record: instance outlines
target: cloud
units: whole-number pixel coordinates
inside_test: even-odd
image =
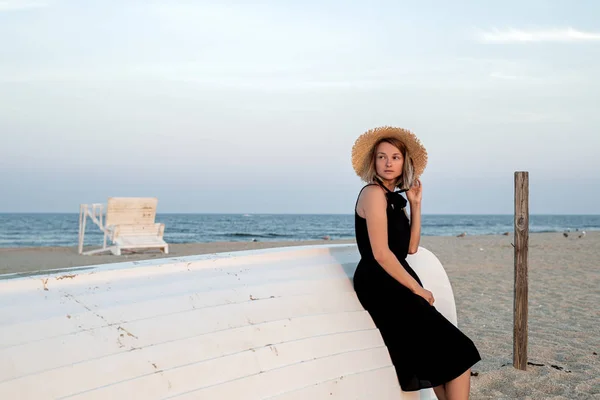
[[[511,124],[563,124],[574,123],[573,115],[567,110],[558,111],[554,110],[548,113],[549,110],[514,111],[512,108],[497,110],[493,113],[482,112],[479,110],[471,111],[464,114],[464,123],[467,125],[485,125],[489,126]]]
[[[0,2],[0,12],[11,11],[24,10],[29,9],[47,7],[49,2],[38,0],[4,0]]]
[[[528,83],[534,83],[547,84],[554,80],[556,82],[560,81],[559,76],[551,75],[550,77],[548,71],[538,71],[537,75],[533,74],[527,74],[526,71],[518,72],[514,73],[509,71],[494,70],[489,73],[490,78],[498,80],[519,82],[519,84]]]
[[[503,30],[495,29],[492,30],[479,32],[478,37],[479,41],[486,43],[520,43],[543,42],[575,42],[600,41],[600,32],[585,32],[571,28],[539,30],[525,30],[511,28]]]
[[[510,80],[514,80],[529,79],[523,76],[508,74],[501,72],[490,72],[490,77],[495,79]]]

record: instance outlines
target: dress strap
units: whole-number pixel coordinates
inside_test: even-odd
[[[384,188],[387,193],[402,193],[408,191],[405,189],[401,189],[397,191],[392,191],[384,185],[382,181],[377,177],[375,177],[376,182],[382,187]]]
[[[407,204],[407,200],[401,195],[405,190],[396,191],[392,191],[383,184],[380,180],[376,178],[377,183],[386,191],[386,196],[393,209],[404,210]]]

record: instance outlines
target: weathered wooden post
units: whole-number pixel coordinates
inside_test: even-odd
[[[514,320],[513,343],[513,366],[518,369],[526,371],[527,365],[528,318],[528,250],[529,228],[529,177],[528,172],[517,171],[514,177],[515,190],[514,207]]]

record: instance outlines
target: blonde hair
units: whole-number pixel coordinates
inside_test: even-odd
[[[369,164],[366,173],[367,182],[376,182],[377,179],[381,180],[376,171],[376,152],[379,144],[386,142],[399,149],[402,154],[404,159],[402,172],[401,174],[394,183],[394,186],[401,190],[409,190],[414,181],[414,168],[412,160],[404,143],[397,138],[387,137],[379,140],[374,144],[370,152],[369,159]]]

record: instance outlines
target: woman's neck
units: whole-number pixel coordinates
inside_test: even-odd
[[[389,191],[394,192],[395,188],[395,182],[390,180],[386,180],[381,178],[378,178],[381,184],[385,186]]]

